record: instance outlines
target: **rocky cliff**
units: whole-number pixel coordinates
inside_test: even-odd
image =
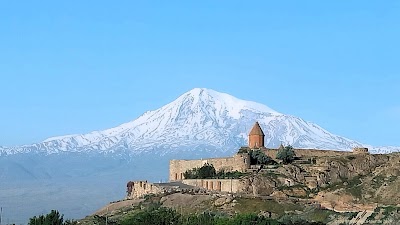
[[[400,204],[400,196],[397,194],[400,187],[400,181],[398,177],[400,174],[400,154],[377,155],[363,154],[349,154],[341,156],[318,157],[314,159],[310,159],[308,164],[304,160],[300,163],[279,166],[276,168],[267,168],[243,178],[242,181],[245,187],[243,193],[255,196],[268,196],[278,198],[287,198],[292,197],[320,202],[327,207],[334,208],[341,210],[361,210],[365,208],[373,208],[379,205],[396,205]]]

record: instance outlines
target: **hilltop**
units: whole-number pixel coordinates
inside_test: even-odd
[[[236,218],[244,213],[251,213],[259,217],[273,220],[277,223],[290,224],[296,219],[331,225],[338,224],[364,224],[379,221],[385,224],[395,224],[400,207],[400,199],[397,194],[400,184],[398,177],[400,173],[400,153],[384,154],[370,154],[367,148],[354,148],[351,152],[341,151],[306,149],[295,149],[291,146],[281,146],[277,149],[270,149],[265,147],[265,134],[257,121],[248,135],[248,145],[242,147],[232,157],[199,159],[195,160],[170,160],[170,183],[151,183],[147,181],[128,181],[127,186],[127,195],[125,201],[114,203],[98,211],[95,216],[87,218],[86,223],[93,223],[102,216],[110,217],[117,223],[132,219],[142,214],[157,212],[165,207],[179,210],[181,216],[185,215],[191,217],[193,213],[202,215],[206,214],[216,218]],[[150,207],[150,212],[145,204],[155,205]],[[120,215],[121,209],[124,214]]]
[[[351,221],[355,224],[396,224],[400,216],[400,199],[397,192],[400,187],[400,153],[381,155],[343,153],[314,156],[316,161],[310,164],[304,161],[306,153],[298,161],[288,165],[282,164],[276,166],[254,171],[240,177],[240,182],[244,184],[244,188],[238,193],[228,193],[216,191],[204,192],[200,190],[185,188],[161,194],[151,194],[137,199],[114,202],[82,220],[82,224],[92,224],[104,220],[107,216],[109,221],[117,223],[135,215],[154,206],[171,208],[183,215],[209,213],[217,215],[230,217],[239,214],[251,213],[281,221],[294,220],[314,221],[332,225],[347,224]],[[314,175],[320,176],[322,182],[316,184],[310,183],[307,178]],[[296,150],[298,155],[305,150]]]

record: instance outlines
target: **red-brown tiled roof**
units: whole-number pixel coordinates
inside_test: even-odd
[[[251,130],[249,134],[250,135],[260,135],[265,136],[258,122],[257,121]]]

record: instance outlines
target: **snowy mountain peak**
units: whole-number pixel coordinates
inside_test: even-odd
[[[195,88],[185,93],[172,102],[156,110],[146,112],[137,119],[113,128],[101,131],[94,131],[90,133],[49,138],[40,143],[10,148],[4,148],[0,150],[8,154],[30,152],[56,153],[61,152],[128,152],[132,154],[138,154],[144,152],[150,152],[161,155],[167,154],[171,152],[192,151],[201,151],[228,152],[233,153],[238,147],[246,145],[248,132],[257,120],[265,133],[265,147],[278,147],[282,142],[300,148],[307,148],[341,150],[350,150],[354,147],[365,146],[358,142],[332,134],[315,124],[293,116],[282,114],[264,105],[255,102],[242,100],[227,94],[204,88]],[[378,152],[396,151],[393,147],[389,149],[379,147]]]
[[[202,88],[195,88],[182,95],[175,101],[170,104],[180,104],[184,101],[192,101],[192,105],[200,104],[206,106],[211,106],[217,109],[223,110],[227,111],[227,114],[236,118],[239,116],[240,111],[245,110],[249,110],[262,113],[268,113],[277,115],[281,114],[276,111],[262,104],[251,101],[242,100],[228,94],[215,91],[210,89]]]

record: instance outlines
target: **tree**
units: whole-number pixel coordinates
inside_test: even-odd
[[[202,166],[203,167],[198,168],[194,168],[190,170],[185,171],[184,174],[185,179],[202,179],[215,178],[217,174],[215,169],[213,165],[207,163]]]
[[[49,214],[45,215],[41,215],[37,217],[35,215],[34,217],[29,219],[29,221],[28,225],[63,225],[63,215],[59,215],[61,214],[56,210],[51,210],[51,211]]]
[[[259,150],[251,150],[250,153],[250,160],[252,165],[263,165],[272,164],[275,162],[269,156],[265,155],[265,153],[263,151]]]
[[[295,153],[293,147],[290,145],[287,146],[278,150],[276,157],[278,159],[282,160],[284,164],[287,164],[293,162],[295,158]]]
[[[56,210],[51,210],[51,212],[49,214],[45,215],[35,216],[29,219],[29,221],[28,225],[77,225],[77,221],[67,219],[65,222],[63,216]]]
[[[207,163],[206,164],[199,168],[199,177],[200,179],[213,178],[216,176],[216,171],[213,165],[211,165]]]
[[[174,210],[169,208],[160,207],[158,208],[153,209],[149,209],[142,211],[141,211],[127,218],[122,221],[121,222],[122,225],[177,225],[179,224],[181,215]]]

